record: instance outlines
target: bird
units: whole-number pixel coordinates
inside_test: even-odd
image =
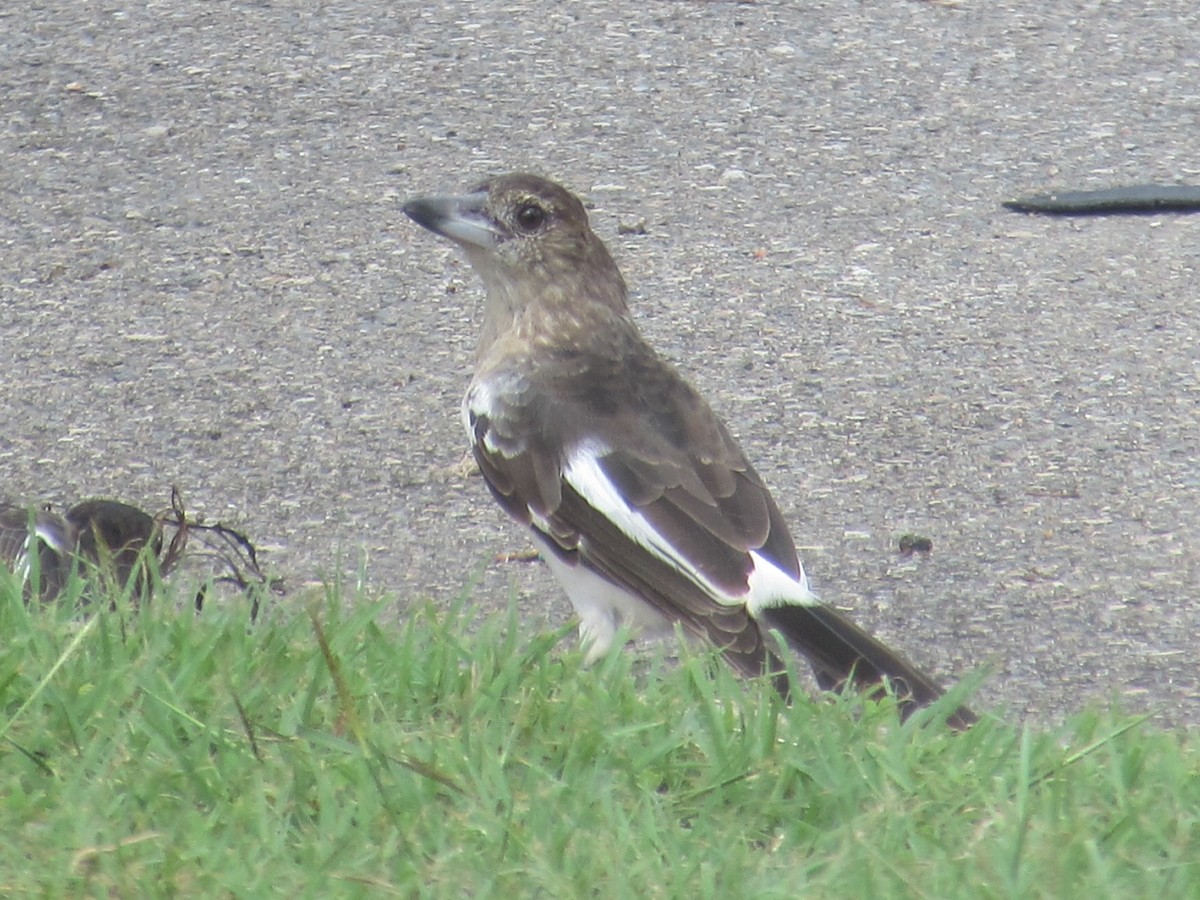
[[[460,195],[430,195],[411,199],[401,208],[415,223],[458,246],[483,283],[486,297],[474,368],[461,411],[473,455],[495,501],[527,531],[576,611],[586,665],[607,654],[619,634],[661,635],[677,628],[716,647],[733,668],[747,677],[767,676],[787,699],[792,689],[777,641],[806,658],[823,690],[839,690],[846,684],[871,692],[890,681],[902,718],[942,697],[942,688],[928,675],[814,595],[781,511],[730,431],[695,388],[645,340],[631,314],[626,284],[607,247],[592,230],[584,204],[563,186],[535,174],[513,173],[491,177]],[[963,730],[977,718],[963,706],[948,714],[947,724]]]
[[[61,516],[47,509],[36,509],[10,504],[0,505],[0,560],[21,577],[28,597],[35,593],[41,601],[48,601],[58,597],[76,570],[82,574],[98,569],[122,591],[135,578],[132,597],[143,600],[149,596],[150,586],[143,550],[157,559],[162,549],[162,532],[154,519],[138,508],[116,500],[97,498],[77,503]],[[32,584],[35,554],[37,573],[37,584]]]

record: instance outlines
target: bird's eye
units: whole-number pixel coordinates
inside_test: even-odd
[[[521,231],[528,233],[536,232],[545,222],[547,218],[547,211],[535,203],[527,203],[518,208],[515,218],[516,224]]]

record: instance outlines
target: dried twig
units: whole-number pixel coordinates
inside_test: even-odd
[[[160,513],[158,519],[166,527],[173,527],[175,531],[167,551],[160,563],[160,570],[164,575],[177,564],[189,542],[193,550],[188,553],[189,557],[214,559],[226,573],[213,579],[214,583],[231,584],[251,596],[251,621],[256,621],[259,612],[260,598],[257,592],[251,591],[252,586],[260,585],[281,596],[285,591],[282,579],[267,576],[260,566],[256,547],[245,534],[220,522],[210,525],[188,517],[178,487],[172,487],[171,508]],[[201,588],[196,595],[195,604],[197,611],[202,609],[206,596],[206,589]]]

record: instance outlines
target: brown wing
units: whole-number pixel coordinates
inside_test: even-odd
[[[566,562],[588,567],[640,597],[665,616],[722,647],[740,670],[760,674],[769,658],[760,630],[743,606],[754,564],[752,549],[797,581],[800,567],[790,535],[768,491],[731,436],[699,396],[673,369],[642,345],[623,355],[619,366],[604,358],[583,365],[573,358],[568,372],[553,359],[525,371],[496,373],[478,383],[466,400],[476,459],[495,497],[511,516],[545,534]],[[578,482],[581,458],[593,457],[595,475],[606,481],[640,519],[633,531],[619,510],[600,508]],[[646,533],[652,529],[657,552],[647,550]]]

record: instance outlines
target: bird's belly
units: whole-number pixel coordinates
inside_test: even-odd
[[[625,626],[632,636],[655,638],[666,636],[672,632],[672,623],[642,598],[614,584],[583,566],[573,566],[559,557],[543,537],[534,530],[533,537],[556,580],[560,583],[581,620],[580,631],[582,643],[588,644],[587,659],[589,663],[603,655],[611,646],[617,630]]]

